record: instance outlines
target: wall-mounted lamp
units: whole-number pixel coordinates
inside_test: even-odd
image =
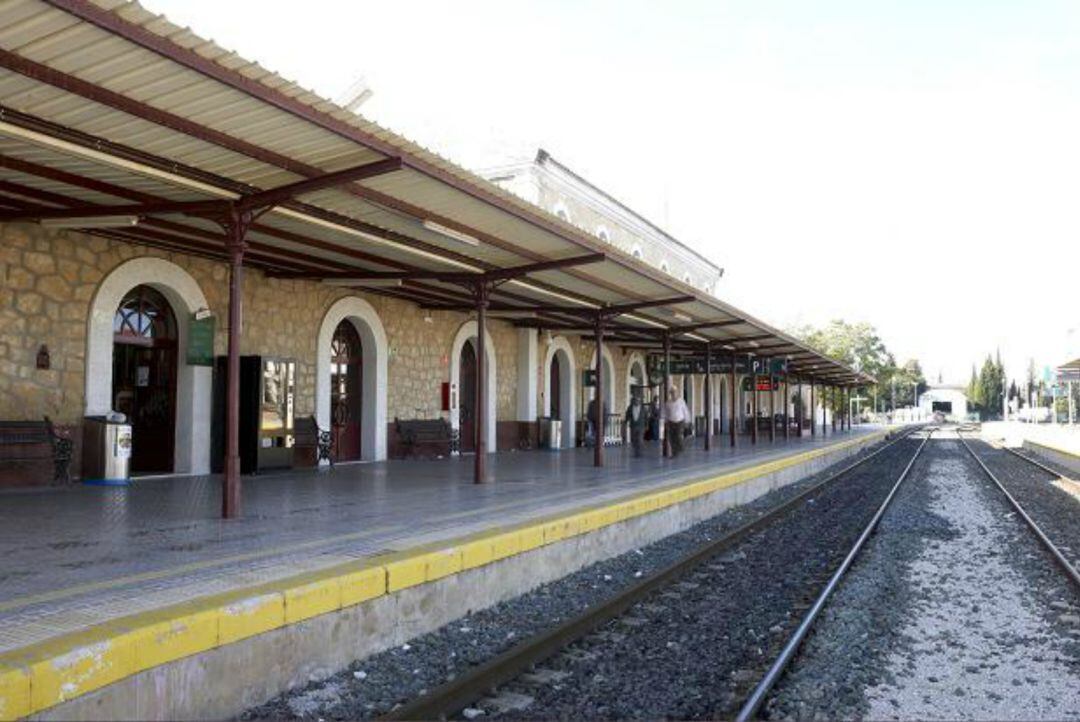
[[[51,366],[50,352],[46,344],[42,344],[37,352],[36,361],[36,368],[42,370],[49,370]]]

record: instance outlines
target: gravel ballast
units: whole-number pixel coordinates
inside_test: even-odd
[[[765,707],[770,718],[837,719],[1080,719],[1080,619],[1076,619],[1079,597],[1005,499],[953,435],[931,442],[883,519],[877,533],[829,603],[802,650]]]
[[[710,540],[757,517],[855,460],[851,457],[819,473],[768,494],[744,506],[733,508],[707,521],[641,549],[594,564],[564,578],[542,586],[522,596],[469,615],[404,645],[353,663],[347,670],[291,691],[244,713],[241,719],[364,719],[387,713],[395,706],[443,683],[474,666],[502,652],[523,639],[544,630],[613,595],[645,576],[662,568]],[[535,705],[527,708],[528,716],[537,711]],[[862,451],[863,457],[881,445]]]
[[[983,441],[968,438],[968,442],[972,449],[1061,551],[1074,567],[1080,567],[1080,500],[1053,483],[1059,478],[1004,449],[993,446]],[[1052,468],[1059,468],[1051,462],[1036,459]],[[1026,451],[1022,453],[1028,456],[1034,456]],[[1063,475],[1070,476],[1062,468]]]
[[[504,686],[495,697],[479,702],[471,712],[501,719],[712,719],[732,716],[797,622],[797,610],[806,609],[873,514],[920,441],[912,439],[901,442],[814,496],[764,529],[634,607],[629,612],[542,664],[540,684],[525,678]]]

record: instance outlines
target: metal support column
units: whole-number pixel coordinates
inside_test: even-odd
[[[783,389],[782,399],[783,407],[783,423],[784,427],[783,432],[784,439],[788,440],[790,435],[789,432],[789,405],[790,401],[789,396],[789,380],[786,366],[785,366],[782,385]]]
[[[834,385],[830,387],[830,395],[829,393],[830,404],[836,407],[837,405],[836,399],[837,395],[837,387]],[[831,417],[831,421],[832,431],[835,433],[837,429],[837,414],[834,407],[834,411]]]
[[[811,437],[815,437],[816,433],[815,389],[816,384],[815,379],[811,376],[810,385],[810,414],[809,416]]]
[[[247,247],[245,238],[251,215],[241,213],[230,207],[227,217],[221,221],[228,237],[227,246],[229,257],[229,284],[226,401],[226,427],[222,513],[224,519],[237,518],[241,512],[241,495],[239,437],[240,368],[240,338],[242,322],[242,306],[243,258]]]
[[[798,400],[796,420],[796,426],[799,438],[802,438],[803,426],[803,417],[805,412],[803,398],[803,387],[802,376],[800,374],[797,381]]]
[[[734,350],[731,355],[730,390],[730,414],[729,423],[730,445],[734,449],[737,444],[737,401],[738,397],[736,384],[737,380],[736,376],[737,356]]]
[[[751,414],[752,418],[751,429],[751,444],[756,446],[758,433],[758,420],[759,396],[757,388],[757,370],[752,355],[748,355],[748,366],[751,372],[751,385],[752,399]]]
[[[490,288],[487,282],[477,282],[474,287],[477,318],[477,378],[475,394],[475,411],[476,419],[474,431],[475,436],[474,483],[478,484],[487,483],[486,466],[486,424],[495,422],[486,418],[487,375],[488,371],[486,360],[486,316],[489,299]]]
[[[664,365],[663,382],[663,387],[661,390],[660,405],[661,417],[658,424],[658,432],[662,438],[660,445],[660,451],[661,457],[666,457],[670,456],[669,440],[667,436],[667,431],[665,427],[666,407],[670,384],[671,344],[670,333],[665,331],[662,338],[663,342]]]
[[[595,320],[596,351],[595,382],[596,418],[594,422],[594,467],[602,467],[604,463],[604,429],[606,421],[604,410],[603,353],[605,323],[603,314],[597,313]]]
[[[777,384],[772,369],[772,359],[765,359],[767,365],[769,384],[768,394],[769,402],[769,438],[770,442],[775,442],[776,394],[774,388]]]
[[[704,394],[704,402],[706,413],[706,426],[704,444],[704,449],[707,451],[711,450],[711,438],[713,434],[713,409],[711,391],[711,343],[705,342],[705,365]]]

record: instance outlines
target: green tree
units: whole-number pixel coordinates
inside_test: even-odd
[[[918,360],[910,360],[902,367],[898,367],[894,357],[880,337],[875,327],[865,322],[849,323],[842,320],[834,320],[822,328],[806,325],[789,330],[792,334],[823,354],[877,378],[877,384],[866,389],[879,399],[879,408],[891,411],[893,382],[896,381],[896,397],[898,405],[904,405],[927,384]],[[830,403],[835,412],[838,408],[837,403]]]
[[[969,382],[965,392],[969,405],[973,411],[980,411],[982,405],[980,384],[976,371],[976,367],[973,362],[971,370],[971,374]]]
[[[1005,388],[1003,370],[1000,366],[1000,359],[996,363],[988,354],[980,371],[978,387],[980,417],[986,419],[992,419],[1000,416],[1001,408],[1001,401]]]

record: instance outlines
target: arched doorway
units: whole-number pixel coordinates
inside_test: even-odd
[[[561,404],[560,363],[554,361],[550,366],[549,391],[551,395],[550,400],[550,418],[562,419]]]
[[[333,429],[332,386],[334,373],[332,358],[334,339],[342,325],[349,325],[359,339],[360,355],[355,376],[361,402],[353,408],[360,411],[355,418],[359,429],[359,450],[357,458],[367,461],[386,459],[388,363],[389,348],[385,331],[378,314],[370,303],[356,296],[346,296],[335,301],[327,310],[319,327],[316,344],[315,415],[320,428]]]
[[[458,397],[457,404],[450,411],[450,426],[459,432],[462,451],[475,450],[475,423],[478,416],[475,407],[476,382],[478,370],[477,365],[477,322],[469,319],[460,326],[452,342],[449,357],[450,364],[448,380],[457,391]],[[497,406],[496,399],[497,360],[494,348],[496,341],[487,327],[484,349],[486,386],[483,432],[488,453],[496,451]],[[470,428],[466,430],[463,425],[462,412],[465,403],[468,403]],[[471,346],[470,370],[463,368],[467,346]],[[466,389],[467,382],[471,386]]]
[[[339,461],[352,461],[362,458],[363,376],[363,359],[362,344],[359,334],[351,321],[344,319],[336,327],[331,341],[330,358],[330,399],[331,421],[335,444],[335,458]]]
[[[576,405],[575,384],[576,372],[574,362],[574,352],[565,336],[555,336],[545,352],[544,367],[547,371],[544,377],[543,404],[543,415],[562,420],[560,441],[563,448],[573,448],[576,438]]]
[[[175,451],[178,336],[177,320],[171,306],[162,294],[149,285],[138,285],[125,295],[116,310],[113,321],[112,409],[125,413],[132,427],[131,473],[171,473],[174,469]]]
[[[458,416],[460,439],[460,448],[462,452],[476,452],[476,394],[478,369],[476,350],[472,339],[468,339],[463,345],[460,352],[459,379],[459,397]]]
[[[628,366],[627,393],[627,404],[629,404],[631,398],[636,396],[646,403],[650,400],[649,388],[647,384],[645,365],[640,356],[635,355],[631,360]]]

